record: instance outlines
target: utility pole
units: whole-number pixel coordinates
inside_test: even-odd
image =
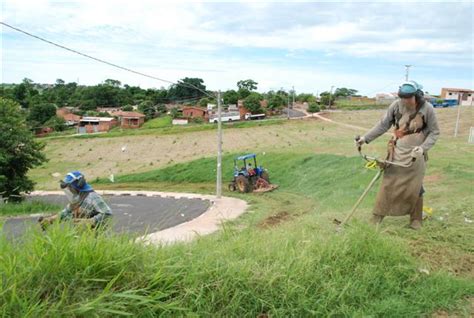
[[[218,199],[221,198],[222,190],[222,133],[221,112],[221,93],[219,89],[217,97],[218,115],[218,137],[217,170],[216,191],[216,196]]]
[[[290,97],[288,93],[287,95],[287,118],[289,121],[290,117]]]
[[[332,89],[333,91],[334,86],[331,86],[329,98],[328,105],[328,109],[332,108],[331,107],[332,93]]]
[[[413,65],[405,65],[406,71],[405,77],[405,81],[408,81],[409,77],[409,68]]]
[[[461,105],[458,105],[458,109],[456,122],[455,126],[454,137],[457,137],[459,124],[460,115],[460,111]]]
[[[292,108],[294,108],[295,104],[294,106],[295,102],[295,93],[294,86],[292,86],[292,91],[293,95],[292,93],[293,97],[292,104]]]

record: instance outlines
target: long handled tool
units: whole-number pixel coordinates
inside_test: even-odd
[[[345,218],[342,222],[334,218],[334,222],[340,226],[341,227],[345,225],[352,217],[354,215],[357,208],[370,190],[381,175],[383,171],[383,169],[379,169],[377,173],[371,181],[363,193],[354,205],[351,211]]]
[[[415,158],[408,164],[403,164],[390,161],[386,160],[379,159],[376,157],[371,157],[366,155],[362,153],[360,144],[358,147],[358,151],[361,157],[367,161],[373,163],[372,167],[378,167],[379,169],[377,173],[371,181],[363,193],[354,205],[351,211],[345,218],[343,221],[337,220],[339,219],[334,219],[334,223],[338,225],[340,229],[344,225],[352,218],[355,213],[357,208],[378,179],[382,174],[384,170],[387,165],[394,165],[407,168],[411,166],[415,160]],[[356,136],[354,141],[358,141],[360,138],[360,136]]]

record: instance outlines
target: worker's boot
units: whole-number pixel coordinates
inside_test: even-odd
[[[423,209],[423,196],[420,196],[411,214],[410,215],[410,222],[409,227],[412,229],[417,230],[421,229],[422,225]]]
[[[370,222],[370,223],[374,225],[378,225],[383,221],[384,217],[385,216],[381,215],[373,214],[371,219]]]

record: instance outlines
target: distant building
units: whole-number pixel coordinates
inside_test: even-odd
[[[116,112],[121,111],[121,107],[97,107],[96,110],[97,112],[113,114],[111,113]]]
[[[172,120],[172,124],[175,125],[184,125],[188,124],[188,119],[184,118],[176,118]]]
[[[72,107],[63,107],[56,110],[56,116],[64,119],[66,123],[67,126],[73,126],[77,125],[82,117],[73,113],[74,108]]]
[[[458,101],[458,105],[473,105],[473,95],[474,91],[470,89],[452,88],[442,88],[440,97],[444,99],[452,100],[454,99]]]
[[[89,133],[106,132],[113,128],[113,127],[117,125],[117,121],[115,118],[107,117],[83,117],[80,121],[77,129],[79,133]]]
[[[182,116],[185,118],[201,118],[205,121],[209,120],[208,119],[208,110],[204,108],[192,106],[186,106],[182,108],[183,114]]]
[[[350,95],[348,99],[353,103],[358,104],[375,104],[376,102],[376,98],[370,98],[366,96],[359,96],[357,97],[351,96]]]
[[[228,110],[231,111],[238,111],[238,105],[236,104],[229,104],[228,106]]]
[[[375,98],[376,104],[385,105],[386,103],[386,105],[390,104],[398,98],[398,94],[396,93],[378,93]]]
[[[138,128],[142,126],[145,120],[145,115],[141,113],[128,111],[118,111],[110,113],[112,116],[117,117],[121,128]]]
[[[37,137],[41,137],[45,136],[54,131],[54,129],[49,127],[42,127],[35,130],[35,136]]]

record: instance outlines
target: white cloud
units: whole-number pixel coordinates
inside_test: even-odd
[[[203,77],[211,88],[233,87],[237,80],[254,76],[264,87],[291,85],[297,81],[299,87],[326,86],[331,82],[341,86],[345,83],[367,87],[367,91],[381,82],[392,82],[393,74],[386,74],[387,81],[379,78],[380,74],[369,69],[366,74],[351,73],[352,61],[375,61],[379,64],[414,64],[423,67],[458,67],[472,73],[472,3],[468,2],[452,5],[440,3],[387,3],[383,4],[357,3],[274,3],[263,2],[219,3],[134,1],[18,1],[8,0],[3,3],[2,20],[6,22],[94,56],[173,80],[194,74]],[[124,74],[85,60],[2,27],[2,75],[8,80],[27,75],[37,80],[50,76],[66,78],[68,74],[95,82],[114,75],[155,86],[160,86],[146,79],[138,80],[137,76]],[[306,68],[297,63],[313,55],[323,58],[317,64],[319,69],[312,70],[314,63]],[[331,65],[336,58],[344,59],[347,65],[337,72]],[[238,55],[235,50],[249,50],[248,56]],[[281,55],[276,57],[267,50],[281,50]],[[68,65],[67,61],[81,66]],[[50,70],[44,73],[46,64]]]

